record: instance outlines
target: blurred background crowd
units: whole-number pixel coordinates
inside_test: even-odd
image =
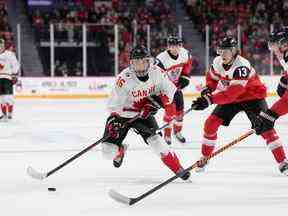
[[[155,0],[110,0],[104,1],[92,0],[35,0],[11,0],[10,7],[15,3],[16,7],[21,8],[23,19],[27,19],[29,24],[20,26],[25,33],[25,28],[31,28],[33,33],[32,39],[35,44],[42,70],[38,72],[46,75],[50,74],[51,60],[51,24],[53,24],[54,32],[54,46],[55,58],[54,67],[56,76],[83,76],[83,34],[87,38],[87,76],[108,76],[114,74],[115,35],[114,25],[118,24],[119,70],[125,68],[129,63],[129,52],[132,46],[140,43],[146,45],[148,39],[151,54],[155,56],[165,48],[167,35],[175,34],[181,34],[186,48],[193,51],[193,64],[192,75],[199,75],[205,72],[203,64],[205,64],[204,55],[199,54],[205,52],[206,30],[205,26],[209,24],[209,52],[210,60],[216,55],[215,50],[219,38],[227,35],[240,36],[241,44],[241,53],[253,63],[259,74],[270,74],[271,57],[266,42],[268,36],[271,29],[288,24],[288,0],[165,0],[161,1]],[[15,50],[16,44],[16,30],[12,31],[14,24],[13,13],[9,18],[9,6],[5,0],[0,0],[0,36],[5,39],[7,48]],[[274,58],[274,73],[280,73],[281,71],[278,61]],[[86,29],[84,30],[82,24],[86,24]],[[25,35],[21,41],[25,43]],[[30,75],[27,70],[24,75]],[[21,64],[25,64],[24,57]],[[180,24],[183,28],[179,29]]]

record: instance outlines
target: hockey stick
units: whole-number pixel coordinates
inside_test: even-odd
[[[156,131],[160,131],[170,126],[170,124],[172,124],[176,121],[176,117],[175,119],[174,117],[172,121],[165,124],[156,130]],[[192,107],[188,109],[183,113],[183,116],[187,114],[193,110],[193,107]]]
[[[156,186],[144,193],[137,197],[133,198],[131,198],[121,194],[118,192],[112,189],[109,190],[109,196],[116,201],[130,206],[140,201],[149,195],[157,191],[168,184],[184,174],[185,173],[197,167],[198,167],[199,160],[192,165],[186,169],[179,173],[168,179],[162,183]],[[244,139],[255,133],[256,132],[252,129],[247,132],[234,140],[228,144],[222,147],[210,155],[209,157],[205,158],[206,162],[212,158],[216,156],[232,146],[238,143]]]
[[[106,140],[109,136],[105,136],[103,137],[94,143],[84,149],[80,152],[76,154],[55,168],[46,173],[42,173],[37,171],[33,168],[30,165],[27,169],[27,174],[33,178],[35,179],[42,180],[48,177],[62,168],[82,155],[96,146]],[[122,127],[125,127],[133,122],[137,119],[139,118],[139,114],[132,118],[130,119],[124,123]]]

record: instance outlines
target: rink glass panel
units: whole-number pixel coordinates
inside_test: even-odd
[[[106,25],[90,24],[82,25],[62,24],[46,25],[34,27],[36,43],[41,61],[43,65],[43,71],[46,76],[113,76],[129,65],[129,53],[132,46],[139,43],[147,46],[153,56],[164,50],[166,46],[166,39],[169,34],[178,35],[184,39],[184,47],[191,51],[193,58],[193,65],[191,75],[204,75],[216,55],[216,47],[220,37],[227,35],[232,35],[238,39],[241,54],[249,60],[259,74],[266,75],[281,74],[282,68],[277,59],[268,49],[267,44],[267,40],[269,33],[273,30],[273,26],[257,27],[253,30],[253,34],[247,37],[247,30],[244,26],[236,25],[232,25],[220,31],[211,25],[203,26],[196,36],[189,37],[187,26],[176,25],[156,27],[153,25],[141,25],[140,23],[134,22],[130,29],[122,25]],[[16,49],[19,60],[22,56],[21,47],[21,38],[23,35],[20,25],[18,27]],[[191,38],[196,38],[203,43],[195,44]]]

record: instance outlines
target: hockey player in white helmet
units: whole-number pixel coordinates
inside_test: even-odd
[[[3,114],[0,118],[0,121],[6,122],[10,119],[12,119],[13,107],[14,103],[13,90],[13,84],[17,83],[17,78],[20,65],[14,53],[8,50],[5,50],[5,41],[2,39],[0,39],[0,99],[1,109]]]
[[[171,140],[172,128],[173,126],[173,131],[176,138],[179,142],[183,143],[187,142],[185,138],[182,134],[183,119],[184,107],[184,101],[183,94],[182,90],[189,85],[190,79],[190,72],[192,64],[192,60],[189,51],[182,47],[182,41],[179,37],[175,36],[169,36],[167,39],[167,49],[159,54],[157,56],[158,65],[166,72],[170,80],[174,83],[177,88],[173,103],[165,109],[165,112],[163,120],[168,123],[172,121],[173,118],[177,118],[174,124],[171,123],[170,127],[164,129],[164,138],[167,144],[171,145]]]
[[[165,142],[159,133],[155,133],[158,126],[156,121],[153,115],[156,113],[159,107],[155,106],[155,102],[165,106],[172,103],[176,89],[175,85],[171,82],[158,66],[154,64],[145,47],[141,46],[137,46],[131,51],[130,58],[130,66],[125,69],[117,76],[108,104],[110,115],[107,120],[104,136],[108,136],[107,140],[102,143],[102,148],[103,156],[108,159],[113,159],[113,166],[120,167],[123,161],[126,149],[122,142],[131,128],[142,136],[145,143],[149,145],[152,149],[160,158],[165,165],[175,173],[181,172],[183,169],[175,152],[169,149]],[[129,125],[123,126],[125,122],[138,115],[141,116]],[[184,180],[189,178],[190,174],[189,171],[180,177]]]

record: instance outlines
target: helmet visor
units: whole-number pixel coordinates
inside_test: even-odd
[[[132,59],[130,61],[130,65],[131,69],[135,72],[137,77],[144,77],[148,74],[148,70],[151,62],[151,58],[147,57],[146,58]]]
[[[218,47],[216,51],[217,55],[221,55],[220,56],[224,55],[228,55],[232,52],[233,48],[224,48]]]

